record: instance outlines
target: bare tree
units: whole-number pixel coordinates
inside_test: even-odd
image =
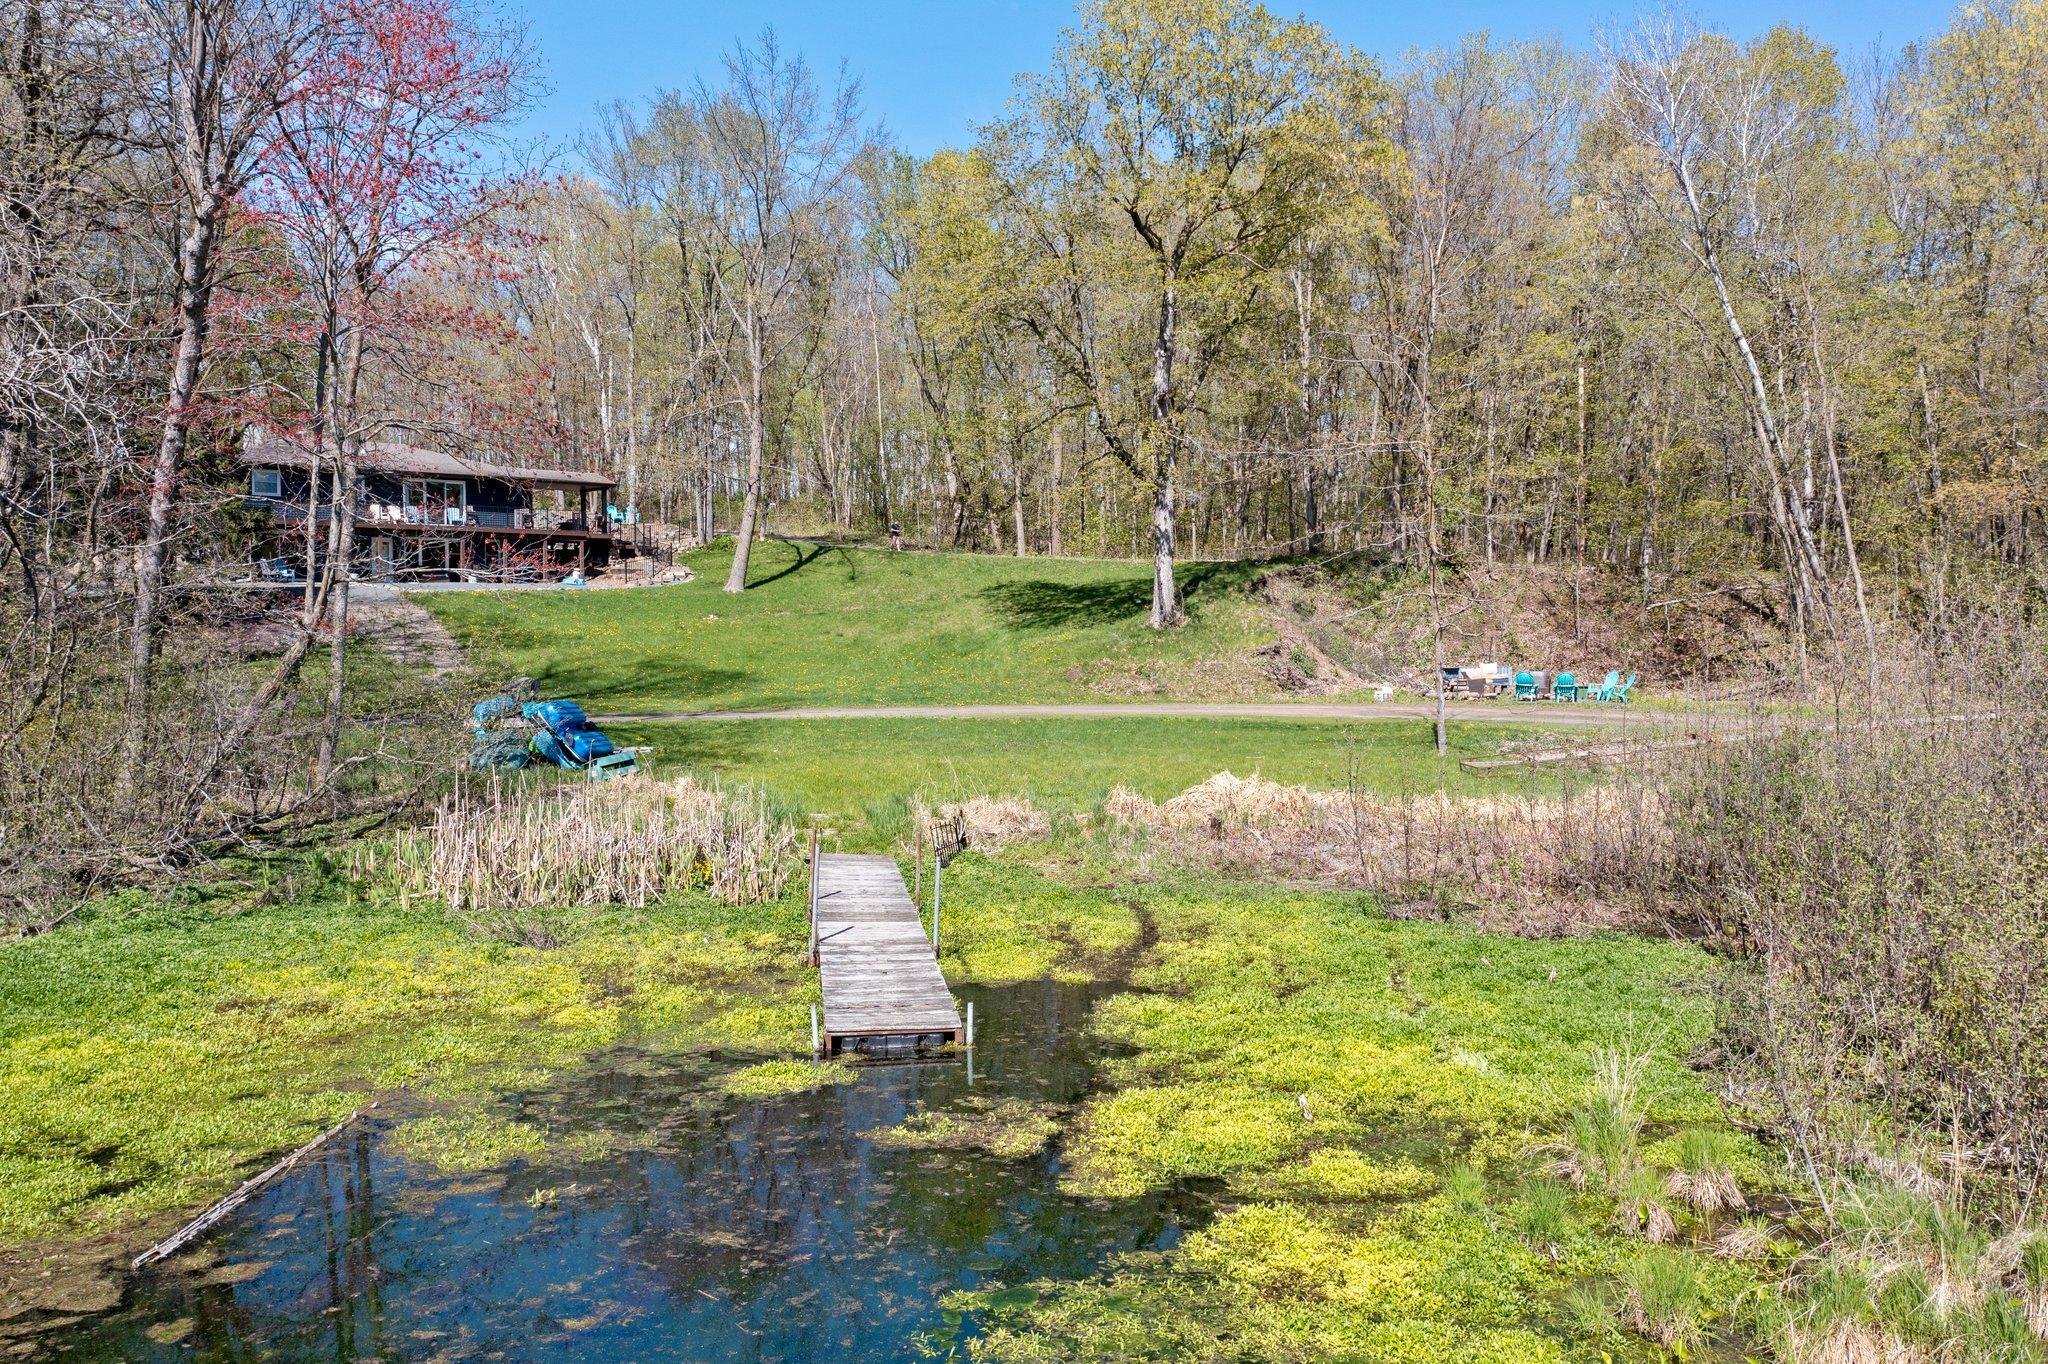
[[[143,43],[138,62],[146,95],[139,103],[172,173],[180,224],[175,281],[176,332],[158,442],[149,467],[147,519],[136,554],[127,690],[129,743],[123,755],[122,782],[132,787],[150,706],[150,683],[162,605],[162,584],[180,478],[206,357],[223,220],[258,163],[261,139],[267,138],[323,22],[323,11],[310,0],[144,0],[136,9]]]
[[[716,88],[700,82],[691,93],[703,245],[713,252],[717,295],[734,328],[737,355],[726,358],[745,423],[746,461],[742,510],[725,591],[743,592],[760,511],[767,446],[776,432],[774,375],[801,348],[816,341],[798,322],[807,294],[830,267],[827,244],[836,209],[852,185],[866,142],[859,115],[859,86],[842,72],[829,97],[822,92],[802,56],[786,56],[771,28],[750,48],[741,44],[725,60],[726,80]]]

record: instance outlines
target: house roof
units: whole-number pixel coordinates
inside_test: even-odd
[[[378,441],[364,443],[358,458],[359,469],[420,477],[491,480],[547,488],[580,489],[615,487],[616,479],[603,473],[494,464],[410,444]],[[261,428],[252,428],[245,437],[239,460],[245,465],[260,467],[310,467],[308,450],[296,442]]]

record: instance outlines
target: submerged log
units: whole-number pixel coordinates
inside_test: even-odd
[[[178,1252],[223,1220],[271,1181],[317,1150],[379,1104],[374,1101],[319,1134],[266,1169],[249,1179],[169,1237],[151,1246],[133,1259],[130,1269],[138,1270]]]

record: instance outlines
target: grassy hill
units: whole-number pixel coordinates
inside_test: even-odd
[[[677,586],[623,591],[429,594],[422,598],[487,668],[534,676],[547,691],[577,696],[594,710],[631,711],[780,708],[793,706],[1053,702],[1128,698],[1246,699],[1276,695],[1252,651],[1275,637],[1268,613],[1239,589],[1261,566],[1192,564],[1182,572],[1191,620],[1186,629],[1162,634],[1146,628],[1150,574],[1146,564],[814,548],[767,541],[753,555],[753,586],[740,596],[722,592],[731,546],[723,542],[687,557],[697,580]]]

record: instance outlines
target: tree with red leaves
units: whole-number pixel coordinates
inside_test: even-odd
[[[448,308],[445,292],[428,286],[433,278],[468,269],[490,269],[494,217],[524,182],[505,174],[495,157],[503,127],[522,105],[524,66],[519,37],[454,0],[322,0],[327,37],[279,117],[250,201],[288,244],[314,349],[295,432],[310,453],[314,488],[331,489],[323,556],[310,541],[320,530],[309,515],[309,562],[321,560],[317,587],[309,586],[300,629],[300,653],[324,617],[331,630],[332,664],[316,780],[332,775],[341,722],[358,453],[391,422],[370,399],[366,378],[377,367],[419,378],[418,351],[437,336],[491,326],[482,309]]]

